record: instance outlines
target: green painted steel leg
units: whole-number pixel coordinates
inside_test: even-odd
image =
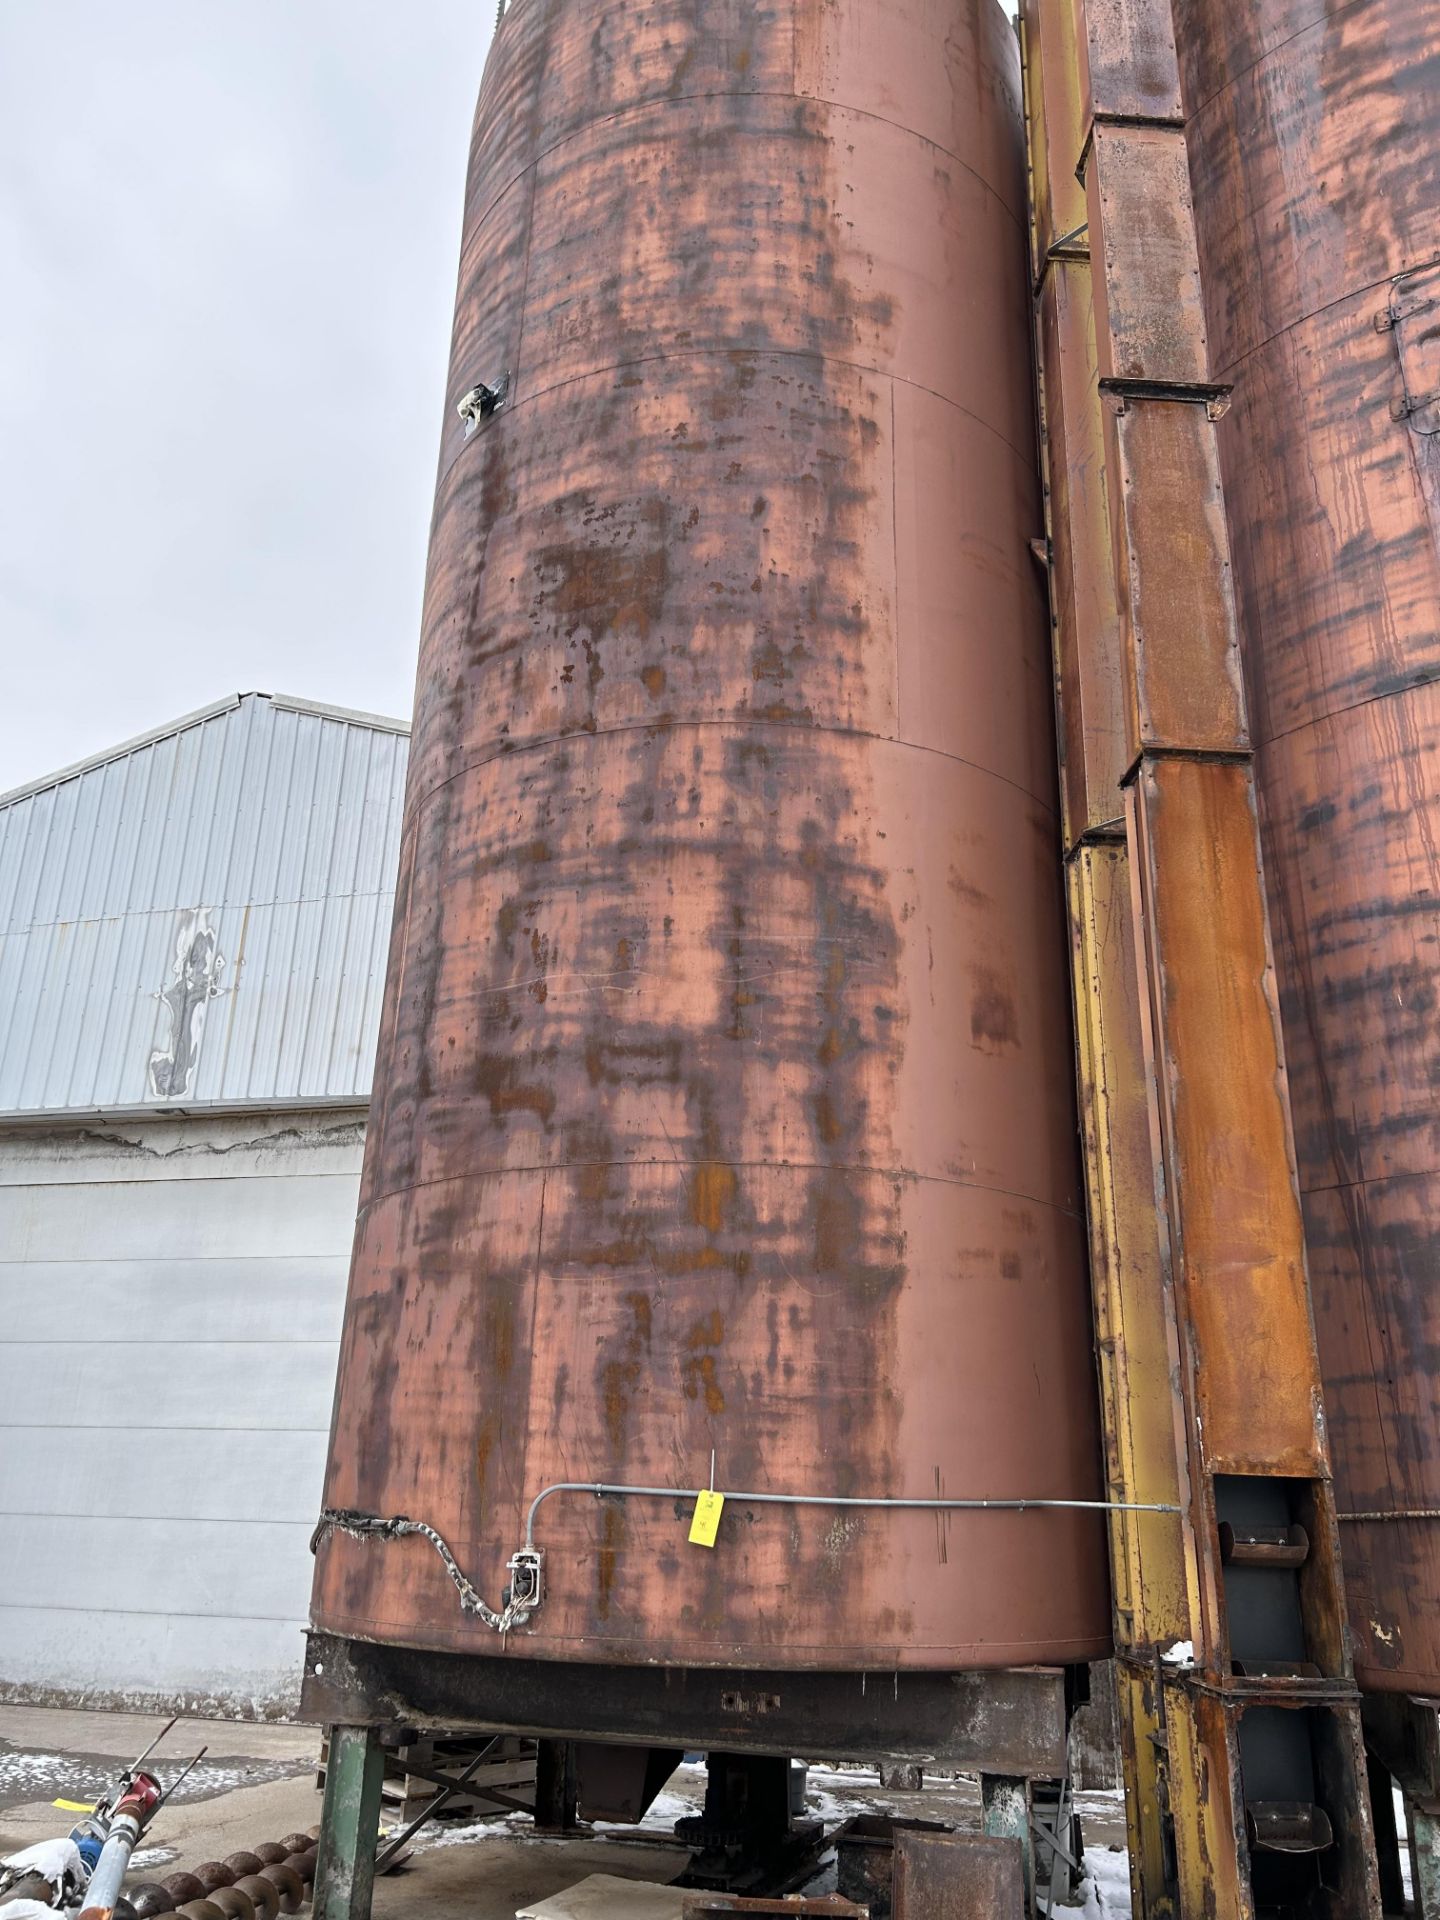
[[[1440,1920],[1440,1812],[1422,1807],[1407,1797],[1407,1813],[1410,1832],[1414,1905],[1419,1920]]]
[[[350,1726],[331,1727],[314,1890],[313,1920],[370,1920],[384,1764],[383,1752],[374,1728]]]
[[[1030,1826],[1028,1785],[1025,1778],[982,1774],[980,1780],[982,1799],[982,1829],[986,1836],[1019,1840],[1022,1853],[1027,1912],[1034,1912],[1034,1892],[1033,1852]]]

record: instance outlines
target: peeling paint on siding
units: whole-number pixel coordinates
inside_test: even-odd
[[[151,1052],[147,1069],[150,1094],[160,1099],[182,1098],[193,1090],[208,1002],[221,993],[220,977],[226,963],[219,951],[209,909],[203,907],[180,912],[170,984],[157,996],[167,1010],[169,1021],[168,1044]]]

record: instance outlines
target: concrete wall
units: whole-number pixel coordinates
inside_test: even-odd
[[[318,1511],[363,1139],[363,1111],[98,1124],[83,1131],[0,1130],[0,1698],[145,1707],[173,1704],[275,1716],[294,1707],[310,1583],[309,1536]]]

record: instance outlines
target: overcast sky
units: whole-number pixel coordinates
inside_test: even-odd
[[[408,716],[457,258],[469,126],[494,11],[480,0],[0,0],[0,704],[0,791],[232,692],[259,688]]]

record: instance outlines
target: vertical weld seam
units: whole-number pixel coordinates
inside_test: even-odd
[[[527,210],[521,295],[519,303],[514,353],[515,366],[510,382],[507,402],[512,405],[519,394],[523,361],[525,330],[528,300],[528,279],[532,253],[534,202],[537,168],[531,167],[530,171],[530,195]]]
[[[534,209],[540,165],[545,153],[535,153],[526,171],[529,185],[529,199],[527,208],[521,295],[519,303],[514,353],[514,368],[509,385],[508,403],[512,406],[519,391],[523,361],[524,334],[528,301],[528,280],[532,254]],[[532,134],[538,131],[537,127],[545,81],[549,72],[553,45],[550,30],[554,16],[545,26],[545,50],[540,72],[536,79],[530,105],[530,125]]]
[[[891,403],[892,535],[891,543],[893,592],[892,615],[894,638],[894,722],[897,735],[901,732],[901,656],[903,637],[901,628],[899,583],[900,571],[898,511],[898,472],[899,448],[894,377],[889,379]]]
[[[400,946],[398,974],[393,998],[394,1018],[389,1033],[390,1057],[386,1064],[387,1079],[393,1071],[393,1061],[404,1004],[411,948],[412,914],[415,876],[421,827],[418,819],[414,824],[414,835],[402,837],[401,860],[405,858],[405,838],[410,837],[411,855],[409,869],[405,876],[404,915],[404,930]],[[382,1105],[377,1100],[371,1108],[376,1112],[376,1165],[383,1168],[390,1142],[390,1111],[388,1099]],[[384,1002],[387,996],[382,994],[381,1019],[382,1034],[388,1009]],[[371,1205],[386,1196],[380,1195],[371,1200]]]
[[[541,1168],[541,1174],[534,1277],[531,1289],[531,1315],[529,1335],[526,1350],[527,1359],[534,1354],[535,1332],[538,1315],[543,1259],[543,1244],[548,1168]],[[532,1382],[531,1371],[527,1365],[526,1380],[526,1424],[524,1457],[528,1460],[529,1402]],[[523,1486],[515,1488],[512,1481],[512,1489],[519,1503],[525,1498]],[[561,1446],[562,1463],[565,1457],[562,1441]]]

